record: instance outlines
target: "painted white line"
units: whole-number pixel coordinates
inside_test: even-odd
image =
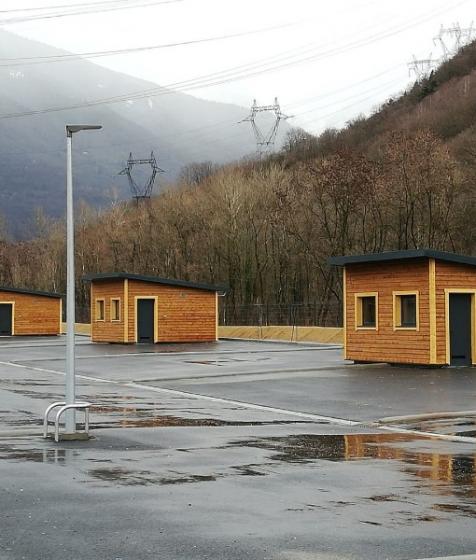
[[[313,348],[298,348],[286,349],[264,350],[243,350],[193,351],[171,352],[134,352],[118,354],[107,354],[77,355],[75,360],[88,359],[105,359],[129,357],[141,357],[166,356],[170,357],[181,356],[201,355],[210,356],[235,354],[239,355],[252,354],[294,352],[333,350],[341,349],[341,347],[317,347]],[[42,358],[34,358],[30,360],[17,360],[11,363],[20,363],[30,361],[38,362],[45,361],[61,361],[65,359],[64,357],[46,357]]]
[[[431,558],[427,558],[415,559],[416,560],[476,560],[476,554],[472,554],[468,555],[464,555],[452,556],[441,557],[435,558],[436,557]]]
[[[407,429],[401,426],[391,426],[381,425],[379,426],[377,422],[374,426],[384,431],[388,431],[394,433],[406,434],[411,435],[430,438],[434,438],[445,441],[452,442],[463,443],[476,444],[476,438],[472,437],[460,436],[447,434],[443,434],[431,432],[416,430]]]
[[[414,421],[420,421],[442,419],[446,419],[459,418],[471,416],[476,416],[476,410],[469,411],[457,411],[451,412],[431,413],[427,413],[411,415],[402,416],[390,417],[383,418],[378,421],[382,424],[401,423],[406,423]]]
[[[321,422],[325,422],[337,425],[352,427],[360,426],[364,428],[372,428],[378,430],[411,435],[453,442],[476,444],[476,438],[465,437],[406,429],[402,427],[380,425],[376,422],[363,422],[340,418],[313,414],[246,402],[175,390],[149,386],[133,382],[121,382],[77,374],[77,378],[100,383],[106,383],[119,386],[139,389],[166,395],[170,395],[241,407],[246,409],[263,411]],[[20,368],[65,376],[64,372],[39,368],[6,362],[0,362],[0,365],[9,365]]]
[[[128,387],[141,389],[169,395],[185,397],[198,399],[216,403],[231,405],[254,410],[272,412],[278,414],[289,415],[316,421],[323,421],[339,425],[352,426],[361,425],[360,422],[339,418],[306,413],[268,406],[245,402],[204,395],[169,389],[166,389],[139,384],[134,382],[124,384]]]
[[[115,385],[149,391],[162,394],[184,397],[199,400],[242,407],[247,409],[263,411],[316,421],[322,421],[339,425],[352,426],[356,426],[361,424],[360,422],[338,418],[307,413],[244,402],[180,391],[149,386],[133,382],[122,382],[109,380],[105,380],[101,378],[76,374],[77,378],[100,383],[107,383]],[[7,362],[0,362],[0,365],[11,365],[18,368],[65,376],[64,372],[39,368],[17,364],[10,364]]]
[[[4,362],[0,361],[0,365],[12,366],[13,367],[35,371],[42,373],[47,373],[64,376],[65,374],[64,372],[60,371],[30,366],[13,362]],[[82,378],[82,379],[94,381],[100,383],[106,383],[117,384],[117,382],[109,380],[98,378],[94,378],[82,375],[76,375],[77,378]]]

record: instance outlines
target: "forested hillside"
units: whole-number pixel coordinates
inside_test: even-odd
[[[326,131],[318,139],[296,130],[281,153],[265,161],[237,164],[195,176],[192,167],[180,186],[139,207],[120,203],[102,212],[83,206],[77,213],[77,250],[78,280],[84,273],[119,270],[228,284],[231,289],[227,302],[230,311],[257,304],[278,305],[313,305],[313,322],[324,324],[337,308],[341,293],[339,272],[328,267],[327,260],[330,255],[413,248],[438,248],[470,254],[476,253],[475,202],[476,158],[476,44],[471,44],[427,79],[395,99],[389,100],[371,117],[358,119],[342,131]],[[64,235],[62,223],[51,223],[39,216],[36,240],[13,244],[3,242],[0,254],[0,283],[30,286],[43,289],[64,289]],[[81,305],[87,302],[87,289],[79,281]]]

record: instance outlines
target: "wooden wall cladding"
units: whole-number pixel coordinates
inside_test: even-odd
[[[359,361],[418,364],[425,365],[430,363],[429,293],[429,266],[427,258],[411,262],[379,263],[365,263],[346,266],[346,358],[352,360]],[[393,292],[416,290],[419,294],[419,330],[394,330],[393,305]],[[378,292],[378,330],[355,329],[355,295],[359,293]]]
[[[436,261],[436,309],[437,355],[438,363],[442,364],[446,363],[446,344],[447,340],[446,325],[445,290],[466,290],[476,292],[476,268],[472,266],[455,263]]]
[[[157,298],[158,305],[157,314],[157,342],[200,342],[215,341],[217,337],[217,321],[216,296],[215,292],[196,289],[170,286],[135,280],[124,281],[120,279],[116,280],[92,282],[91,293],[92,341],[97,342],[123,342],[134,343],[136,339],[136,304],[137,298]],[[112,298],[120,298],[120,320],[112,322],[111,317],[111,302]],[[96,302],[99,298],[105,300],[105,321],[96,321]],[[127,324],[123,324],[126,318]]]
[[[104,282],[94,282],[91,286],[91,329],[93,342],[124,342],[124,280],[116,280]],[[111,321],[111,299],[120,298],[120,321]],[[104,305],[105,313],[103,321],[98,321],[96,313],[96,301],[99,299],[104,300]]]
[[[61,299],[54,297],[40,296],[32,294],[23,294],[5,291],[0,291],[0,303],[14,302],[14,335],[59,335],[61,327]]]
[[[203,342],[216,340],[217,330],[216,293],[208,291],[188,288],[176,287],[133,280],[129,280],[129,311],[128,315],[129,319],[128,337],[130,341],[135,342],[135,302],[137,297],[158,297],[158,342]]]

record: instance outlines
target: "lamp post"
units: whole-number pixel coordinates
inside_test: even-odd
[[[75,335],[74,331],[75,325],[75,283],[74,252],[74,218],[73,195],[72,168],[72,140],[73,134],[85,130],[98,130],[103,127],[99,125],[66,125],[67,149],[67,293],[66,297],[67,317],[66,350],[65,404],[71,404],[75,403]],[[65,426],[65,430],[66,434],[74,434],[76,431],[76,420],[74,408],[66,411]]]

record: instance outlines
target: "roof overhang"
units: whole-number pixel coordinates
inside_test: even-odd
[[[64,297],[64,294],[57,293],[53,292],[47,292],[35,290],[31,290],[22,288],[18,288],[10,287],[0,286],[0,292],[16,293],[20,294],[37,296],[55,298],[60,298]]]
[[[328,264],[341,267],[348,265],[385,262],[394,262],[406,260],[423,259],[433,259],[448,262],[473,266],[476,266],[476,257],[461,255],[453,253],[426,249],[415,250],[393,251],[369,254],[361,255],[339,256],[328,258]]]
[[[212,285],[204,283],[199,283],[181,280],[170,279],[126,273],[104,273],[102,274],[94,274],[83,277],[83,281],[95,282],[119,280],[133,280],[176,287],[195,289],[219,293],[225,295],[228,291],[227,286]]]

